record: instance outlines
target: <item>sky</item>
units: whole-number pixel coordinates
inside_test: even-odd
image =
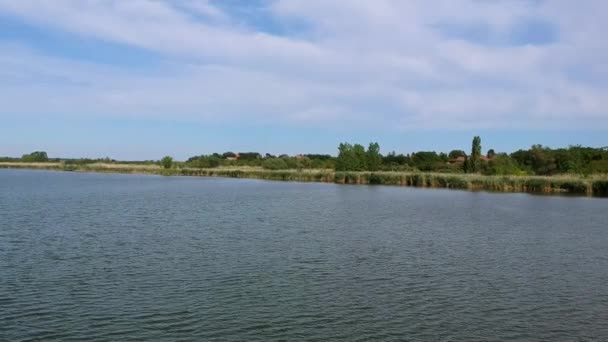
[[[472,136],[481,135],[483,148],[509,152],[538,143],[556,148],[576,144],[600,147],[608,145],[608,45],[603,34],[608,31],[608,2],[603,0],[373,0],[0,0],[0,156],[18,156],[36,150],[46,150],[51,157],[107,157],[132,160],[159,159],[166,154],[182,160],[194,155],[228,151],[253,151],[276,154],[323,153],[336,154],[338,142],[363,143],[378,141],[383,153],[396,152],[470,150]]]

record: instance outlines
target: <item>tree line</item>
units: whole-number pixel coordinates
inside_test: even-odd
[[[608,173],[608,147],[599,148],[585,147],[578,145],[554,149],[540,145],[534,145],[527,149],[521,149],[511,153],[497,152],[492,149],[483,154],[481,138],[477,136],[472,140],[470,153],[460,150],[453,150],[448,153],[432,151],[420,151],[408,154],[398,154],[394,151],[386,154],[381,154],[380,145],[376,142],[369,143],[366,149],[364,145],[345,142],[339,144],[337,157],[327,154],[306,154],[294,156],[265,154],[254,152],[228,152],[194,156],[183,162],[174,161],[169,155],[157,161],[131,161],[119,163],[134,163],[156,164],[167,169],[176,167],[205,168],[230,167],[259,167],[271,170],[306,169],[330,169],[338,171],[415,171],[449,173],[473,173],[489,175],[517,175],[602,174]],[[36,151],[18,158],[0,158],[0,161],[42,162],[53,161],[61,161],[74,164],[105,163],[117,163],[112,159],[50,159],[45,151]]]

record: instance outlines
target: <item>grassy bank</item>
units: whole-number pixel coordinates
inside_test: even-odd
[[[591,196],[608,196],[608,176],[594,176],[586,177],[573,175],[548,177],[538,176],[487,176],[472,174],[454,174],[411,172],[338,172],[331,170],[291,170],[275,171],[258,168],[218,168],[210,169],[180,168],[164,169],[157,165],[124,164],[114,163],[99,163],[79,165],[66,163],[35,163],[1,162],[0,168],[16,168],[41,169],[63,171],[121,173],[194,176],[242,178],[250,178],[267,180],[313,182],[322,182],[342,184],[358,184],[403,186],[458,189],[476,191],[517,192],[552,194],[558,193]]]

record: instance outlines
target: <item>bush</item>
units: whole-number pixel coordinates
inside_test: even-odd
[[[270,158],[268,159],[267,159],[262,162],[262,166],[264,169],[275,170],[284,170],[289,168],[287,164],[284,159],[280,158]]]
[[[592,183],[592,189],[593,195],[600,196],[608,196],[608,180],[597,180]]]
[[[162,158],[160,162],[162,167],[165,169],[169,169],[172,167],[173,163],[173,158],[169,156],[164,156],[166,157]]]

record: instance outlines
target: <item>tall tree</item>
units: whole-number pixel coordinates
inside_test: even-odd
[[[380,147],[378,143],[374,142],[375,143],[370,143],[367,152],[367,169],[370,171],[375,171],[379,170],[382,162],[382,156],[380,153]]]
[[[481,140],[479,136],[475,136],[473,139],[472,144],[471,158],[469,160],[468,171],[472,173],[475,173],[480,171],[481,158],[481,151],[482,149],[481,144]]]
[[[354,160],[353,147],[350,143],[340,143],[338,148],[339,152],[336,162],[336,171],[346,171],[351,170],[354,166]]]
[[[352,170],[355,171],[362,171],[367,170],[367,156],[364,145],[359,144],[354,144],[353,147],[354,161],[355,165]]]

